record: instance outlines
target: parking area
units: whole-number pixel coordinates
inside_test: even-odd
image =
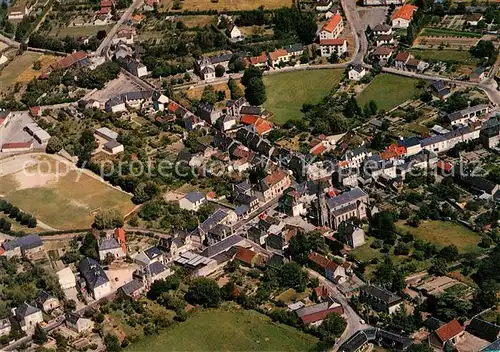
[[[385,23],[387,10],[387,7],[363,7],[357,9],[358,12],[361,19],[361,23],[364,25],[364,29],[366,29],[368,25],[373,29],[377,24]]]
[[[143,91],[144,89],[139,85],[126,76],[121,72],[120,75],[115,79],[107,83],[105,89],[99,90],[88,96],[88,99],[93,99],[100,102],[105,102],[111,98],[123,93],[137,91]]]

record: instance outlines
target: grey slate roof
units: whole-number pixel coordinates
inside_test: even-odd
[[[304,47],[303,44],[299,43],[295,43],[285,47],[285,50],[289,53],[297,52],[299,51],[303,51]]]
[[[55,297],[46,291],[41,291],[38,296],[37,298],[37,302],[42,304],[46,302],[48,299],[53,298]]]
[[[120,290],[124,293],[129,296],[135,292],[135,291],[139,290],[144,287],[144,286],[143,282],[136,279],[133,279],[133,280],[127,283],[120,287]]]
[[[167,269],[162,263],[158,261],[153,263],[148,266],[149,273],[153,276],[155,276],[167,270]]]
[[[200,201],[204,199],[206,197],[200,192],[191,192],[187,194],[186,194],[184,198],[188,200],[192,203],[195,203]]]
[[[109,250],[114,249],[120,248],[120,244],[118,242],[114,237],[109,237],[111,238],[107,238],[102,241],[99,247],[99,251]]]
[[[491,344],[482,349],[481,352],[496,352],[500,351],[500,339],[497,340]]]
[[[144,251],[145,254],[150,260],[155,258],[163,254],[157,247],[151,247]]]
[[[382,301],[389,305],[391,305],[395,303],[397,303],[402,300],[402,298],[383,288],[373,285],[366,285],[362,287],[361,286],[361,291],[363,291],[373,296],[378,298]]]
[[[243,115],[247,114],[250,115],[261,115],[262,111],[262,108],[258,106],[242,106],[240,110],[240,114]]]
[[[200,255],[210,258],[222,252],[227,250],[233,246],[244,240],[244,238],[239,235],[232,235],[228,237],[219,242],[214,245],[207,248]]]
[[[115,140],[112,140],[107,142],[104,145],[104,147],[107,149],[112,149],[116,147],[123,145]]]
[[[110,281],[104,271],[97,261],[91,258],[87,257],[80,261],[78,268],[81,274],[87,283],[87,286],[92,290],[97,287],[101,286]]]
[[[327,203],[330,209],[339,207],[345,204],[346,203],[353,201],[362,197],[367,196],[365,192],[364,192],[359,188],[356,187],[349,191],[341,194],[335,197],[327,199]]]
[[[21,320],[30,315],[40,312],[40,309],[29,304],[25,302],[24,301],[15,311],[16,319]]]
[[[17,239],[3,243],[3,247],[6,251],[14,249],[20,246],[23,250],[27,250],[43,246],[43,243],[40,237],[37,235],[32,234],[17,238]]]
[[[330,298],[325,301],[317,304],[304,307],[296,310],[296,314],[300,317],[320,312],[327,310],[329,307],[333,302]]]
[[[487,341],[492,342],[496,341],[500,336],[500,326],[490,322],[484,320],[477,317],[475,317],[470,323],[467,327],[467,331],[476,336]]]

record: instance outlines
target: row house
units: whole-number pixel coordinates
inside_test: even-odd
[[[486,104],[480,104],[478,105],[472,106],[465,109],[454,112],[448,115],[448,120],[452,126],[459,125],[465,125],[470,122],[474,122],[485,115],[489,112],[489,106]]]

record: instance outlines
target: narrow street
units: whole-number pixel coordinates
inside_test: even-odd
[[[337,289],[336,285],[317,272],[311,269],[306,269],[309,276],[314,278],[318,278],[321,285],[325,286],[328,290],[334,294],[333,296],[343,305],[345,317],[348,324],[346,330],[341,338],[337,342],[333,348],[334,351],[342,344],[358,331],[370,327],[370,325],[361,323],[361,319],[362,320],[350,305],[344,295]]]

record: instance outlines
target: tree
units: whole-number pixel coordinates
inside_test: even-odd
[[[377,104],[375,100],[370,100],[369,103],[369,107],[371,111],[371,114],[374,115],[377,113],[378,109]]]
[[[245,97],[250,104],[255,106],[263,104],[267,99],[266,93],[265,86],[261,78],[253,77],[248,83],[245,89]]]
[[[228,88],[230,89],[231,99],[236,100],[242,97],[244,93],[243,92],[240,86],[231,78],[228,81]]]
[[[33,70],[39,71],[41,68],[41,62],[38,60],[34,62],[33,65]]]
[[[53,154],[57,153],[62,150],[63,146],[63,144],[61,140],[56,136],[52,136],[49,140],[46,147],[46,152],[49,154]]]
[[[212,105],[216,103],[216,95],[214,87],[210,85],[206,86],[205,87],[201,97],[201,101],[205,103],[210,104]]]
[[[107,35],[105,30],[99,30],[96,35],[96,38],[99,40],[103,40],[106,36]]]
[[[194,304],[198,304],[206,308],[217,307],[221,300],[220,294],[220,290],[216,282],[212,279],[202,277],[196,279],[192,281],[190,285],[186,296],[189,301]]]
[[[27,224],[29,228],[35,228],[37,225],[37,219],[35,217],[31,217],[28,222],[28,224]]]
[[[152,284],[150,289],[147,295],[149,299],[156,300],[163,293],[172,290],[176,290],[179,288],[181,281],[176,275],[171,275],[165,279],[157,280]]]
[[[337,313],[329,313],[318,328],[318,332],[322,339],[326,339],[340,337],[347,327],[347,323],[345,319]]]
[[[243,76],[241,79],[241,83],[245,86],[247,86],[252,78],[262,78],[262,72],[259,68],[252,65],[251,66],[247,68],[244,72]]]
[[[448,262],[456,261],[458,259],[458,255],[459,255],[457,247],[454,245],[450,245],[441,249],[438,256],[444,259]]]
[[[329,58],[328,59],[329,62],[333,64],[338,63],[339,59],[339,57],[337,51],[333,51]]]
[[[494,55],[496,55],[496,50],[494,45],[492,41],[490,40],[480,40],[476,45],[472,47],[469,51],[474,57],[479,58],[483,58],[487,57],[490,58]]]
[[[403,290],[406,286],[405,276],[402,270],[395,270],[394,275],[392,279],[391,290],[395,292],[399,292]]]
[[[223,66],[219,64],[215,68],[215,73],[216,77],[223,77],[224,73],[225,73],[225,69],[224,66]]]
[[[123,216],[118,209],[107,209],[98,211],[94,218],[93,228],[94,227],[100,230],[107,229],[113,229],[118,227],[122,227],[124,223],[124,219]]]
[[[121,350],[121,345],[120,345],[118,337],[116,335],[110,334],[109,333],[105,335],[104,339],[104,343],[108,352],[116,352]]]
[[[383,262],[379,263],[376,268],[374,278],[375,278],[377,282],[384,286],[390,286],[392,283],[394,275],[394,266],[392,261],[390,257],[386,256]]]
[[[307,281],[306,276],[303,271],[301,266],[298,263],[292,262],[281,265],[278,274],[278,280],[280,287],[285,288],[292,288],[299,292],[303,292],[305,290]]]
[[[447,266],[446,261],[442,258],[434,258],[432,262],[432,266],[429,269],[429,273],[430,273],[442,276],[446,274],[447,270]]]
[[[36,344],[41,345],[45,343],[48,339],[47,334],[43,328],[37,323],[35,327],[34,333],[33,336],[33,340]]]
[[[19,214],[20,210],[18,207],[15,206],[11,208],[9,212],[9,217],[12,218],[17,218],[15,217]]]

